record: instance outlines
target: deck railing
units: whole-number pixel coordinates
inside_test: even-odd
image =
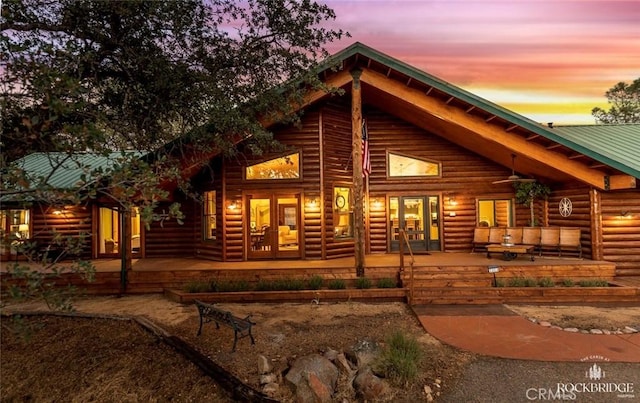
[[[409,272],[410,279],[409,290],[409,296],[408,301],[411,306],[413,298],[414,278],[413,272],[415,260],[411,246],[406,231],[400,228],[399,235],[400,240],[399,245],[400,272],[401,273],[405,270],[404,253],[404,249],[405,243],[411,259],[409,267],[410,271]]]

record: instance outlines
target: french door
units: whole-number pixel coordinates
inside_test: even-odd
[[[118,209],[109,207],[99,207],[98,212],[98,256],[105,257],[113,257],[120,256],[121,248],[124,243],[124,232],[122,226],[122,215]],[[128,223],[131,231],[131,248],[129,251],[133,257],[141,253],[141,229],[140,216],[136,207],[133,211],[130,215],[130,219]]]
[[[440,231],[441,220],[440,219],[439,196],[406,196],[390,197],[389,201],[390,211],[389,221],[391,250],[395,251],[399,250],[400,236],[400,229],[404,229],[407,235],[408,241],[413,251],[437,251],[441,250]]]
[[[246,198],[248,217],[245,234],[246,234],[247,255],[249,259],[264,259],[301,258],[300,199],[299,194],[251,194]]]

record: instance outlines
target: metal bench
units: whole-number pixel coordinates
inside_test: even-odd
[[[250,315],[244,318],[235,317],[231,312],[219,309],[213,305],[198,300],[194,300],[200,316],[200,323],[197,335],[201,334],[203,324],[208,323],[212,321],[216,323],[216,328],[220,329],[220,323],[234,330],[234,342],[232,351],[235,351],[238,338],[243,338],[249,336],[252,344],[256,344],[251,332],[252,325],[256,324],[250,321]]]

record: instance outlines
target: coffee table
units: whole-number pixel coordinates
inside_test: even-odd
[[[534,253],[533,255],[534,245],[517,245],[507,246],[499,244],[491,244],[487,246],[487,258],[491,258],[491,253],[502,253],[503,260],[510,261],[516,258],[519,254],[523,254],[528,253],[530,256],[530,260],[534,262]]]

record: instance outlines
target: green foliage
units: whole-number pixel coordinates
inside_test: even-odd
[[[578,284],[581,287],[608,287],[609,285],[608,281],[600,279],[593,279],[589,280],[580,280]]]
[[[522,277],[513,277],[508,279],[507,284],[508,287],[525,287],[526,285],[526,279]]]
[[[218,292],[237,292],[248,291],[252,289],[249,283],[243,280],[231,280],[227,281],[221,281],[215,283],[215,290]]]
[[[206,293],[211,292],[216,288],[212,288],[212,285],[215,286],[215,284],[208,281],[195,280],[189,282],[184,285],[183,290],[188,293]]]
[[[539,221],[535,216],[535,201],[541,198],[546,199],[551,193],[551,189],[546,185],[536,182],[516,182],[514,185],[516,202],[520,204],[528,206],[530,209],[530,219],[529,226],[536,226]]]
[[[560,280],[563,287],[571,287],[575,286],[575,281],[569,278],[568,278]]]
[[[598,123],[605,124],[636,123],[640,123],[640,78],[636,78],[630,85],[624,82],[619,82],[607,91],[605,95],[611,108],[608,111],[598,107],[592,108],[592,114],[596,119]]]
[[[328,288],[334,290],[346,289],[346,282],[342,279],[333,279],[328,282]]]
[[[496,278],[495,287],[501,288],[502,287],[506,287],[507,284],[506,284],[505,280],[500,278]]]
[[[73,311],[73,299],[78,296],[79,290],[73,285],[57,286],[56,283],[61,281],[66,273],[72,273],[87,281],[93,281],[95,274],[95,267],[88,261],[80,260],[63,265],[52,261],[45,256],[42,262],[46,269],[42,270],[40,265],[34,267],[17,263],[6,265],[8,284],[7,288],[9,299],[19,302],[38,299],[44,301],[50,310],[63,311]]]
[[[393,383],[397,385],[406,385],[413,381],[417,378],[419,371],[419,367],[423,354],[422,350],[417,340],[413,337],[407,336],[400,331],[397,331],[387,338],[387,343],[381,354],[375,364],[376,371],[380,372]]]
[[[195,196],[181,176],[179,158],[202,155],[218,150],[227,157],[238,154],[237,133],[252,135],[242,144],[242,152],[258,154],[279,146],[260,122],[296,121],[295,109],[302,103],[304,89],[338,90],[324,87],[313,70],[319,60],[329,55],[323,46],[347,34],[341,30],[326,28],[325,22],[335,20],[335,13],[328,6],[313,1],[283,2],[276,0],[241,2],[233,0],[197,1],[138,1],[16,0],[2,3],[0,51],[2,62],[0,109],[2,113],[0,166],[3,176],[0,197],[11,196],[12,200],[33,203],[34,208],[53,206],[84,206],[92,199],[110,200],[122,213],[138,206],[144,226],[173,219],[181,224],[184,217],[177,203],[158,211],[160,201],[167,199],[166,183],[176,183],[185,194]],[[23,280],[13,287],[12,296],[32,298],[39,294],[54,306],[66,307],[64,297],[55,297],[49,280],[67,269],[54,268],[56,258],[25,253],[31,263],[40,262],[39,268],[15,270],[12,277]],[[45,152],[51,172],[29,172],[13,161],[34,152]],[[80,171],[79,180],[67,189],[52,185],[57,173],[71,169]],[[242,285],[217,284],[217,289],[236,288]],[[144,156],[139,152],[123,152],[119,150],[146,150]],[[70,244],[64,246],[68,252],[77,247]],[[93,272],[87,269],[83,272],[89,278]],[[188,161],[191,165],[207,161]],[[78,262],[79,269],[88,267]]]
[[[372,287],[372,282],[369,278],[363,277],[358,277],[355,282],[355,285],[357,289],[368,289]]]
[[[312,290],[317,290],[321,288],[323,284],[324,280],[321,275],[313,275],[308,281],[308,288]]]
[[[538,285],[541,287],[554,287],[555,285],[555,284],[554,280],[548,277],[546,277],[538,280]]]
[[[397,285],[396,281],[392,278],[382,278],[377,281],[377,288],[395,288],[398,286]]]

